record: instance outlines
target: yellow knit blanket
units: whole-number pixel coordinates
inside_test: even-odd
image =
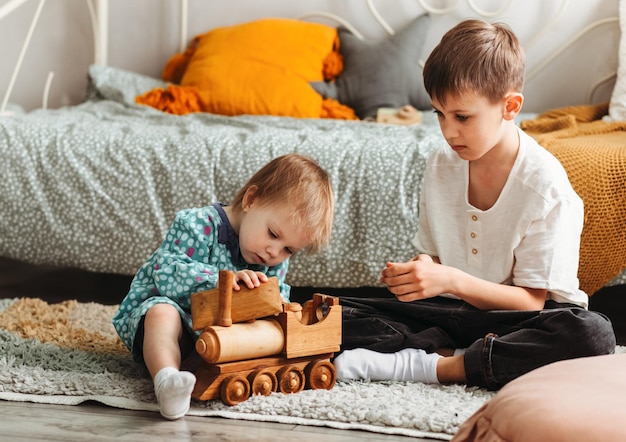
[[[536,119],[522,122],[521,127],[560,160],[566,170],[574,188],[585,203],[585,216],[581,242],[579,274],[580,286],[587,294],[592,295],[626,268],[626,121],[609,123],[601,120],[608,112],[608,104],[596,105],[574,106],[555,109],[539,115]]]

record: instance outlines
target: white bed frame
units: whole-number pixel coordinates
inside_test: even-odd
[[[107,44],[108,40],[108,0],[85,0],[86,4],[89,9],[94,39],[94,64],[107,65],[107,60],[108,48]],[[12,75],[0,106],[0,115],[5,115],[7,105],[33,33],[38,22],[44,5],[47,0],[40,0],[31,22],[29,30],[24,41],[17,61],[13,70]],[[0,8],[0,21],[24,4],[30,0],[10,0]],[[50,86],[53,76],[52,71],[48,76],[42,102],[42,108],[46,108]],[[181,0],[181,2],[187,3],[187,0]]]
[[[94,64],[108,65],[109,17],[109,0],[84,0],[89,9],[94,39]],[[464,1],[475,15],[486,20],[491,20],[501,16],[510,8],[514,0],[502,1],[499,9],[491,11],[483,9],[477,5],[476,0],[450,0],[449,5],[441,8],[432,7],[427,0],[415,0],[422,9],[434,16],[454,14]],[[545,68],[556,60],[565,51],[597,28],[618,25],[618,17],[609,17],[589,24],[547,57],[528,70],[526,77],[527,82],[539,75]],[[39,19],[41,11],[46,0],[38,0],[39,4],[33,17],[29,31],[23,44],[22,49],[0,106],[0,115],[5,114],[5,110],[33,32]],[[542,42],[542,41],[555,26],[572,1],[568,0],[561,0],[560,5],[554,14],[546,23],[524,46],[527,53]],[[180,32],[179,51],[184,51],[189,40],[189,0],[179,0]],[[336,15],[323,12],[314,12],[298,18],[308,19],[316,16],[331,20],[348,28],[360,38],[365,38],[354,26]],[[595,80],[589,87],[586,93],[587,102],[592,102],[597,90],[602,86],[616,79],[616,70]],[[374,4],[373,0],[363,0],[370,13],[387,34],[393,34],[394,30],[383,18]],[[0,21],[12,12],[30,0],[8,0],[0,9]],[[48,91],[54,74],[50,71],[43,96],[42,107],[47,108]]]

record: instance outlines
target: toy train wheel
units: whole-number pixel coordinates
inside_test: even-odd
[[[278,384],[278,390],[283,393],[296,393],[302,391],[305,386],[305,376],[302,370],[294,366],[287,366],[282,368],[277,372]]]
[[[319,361],[314,361],[308,364],[305,370],[308,388],[313,389],[325,389],[329,390],[333,388],[336,382],[336,370],[334,366],[330,361],[318,360]]]
[[[220,397],[223,402],[228,405],[235,405],[248,399],[250,395],[251,386],[247,378],[240,375],[233,375],[223,381],[220,388]]]
[[[278,381],[276,376],[273,372],[265,370],[258,370],[249,374],[248,378],[251,388],[251,395],[259,395],[267,396],[271,393],[277,391],[278,385]]]

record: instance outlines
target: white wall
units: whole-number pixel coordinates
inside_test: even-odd
[[[84,99],[87,70],[94,57],[93,40],[87,5],[84,0],[47,0],[10,100],[28,110],[40,107],[48,71],[54,71],[54,76],[48,106],[53,107],[78,103]],[[170,56],[179,50],[178,0],[110,0],[109,19],[108,64],[114,66],[157,77]],[[562,54],[539,74],[527,79],[525,111],[540,111],[559,106],[586,103],[593,82],[616,70],[619,26],[615,23],[597,28]],[[515,0],[497,20],[509,23],[526,47],[528,72],[532,73],[535,67],[588,24],[598,19],[617,16],[618,0]],[[385,33],[368,12],[364,0],[231,0],[225,1],[189,0],[190,16],[188,38],[212,28],[269,16],[298,17],[310,11],[319,10],[330,12],[346,19],[368,38],[375,39],[384,37]],[[0,23],[0,100],[3,95],[39,0],[31,0]],[[396,30],[413,17],[424,12],[418,0],[374,0],[374,4],[384,19]],[[454,13],[443,16],[433,16],[433,26],[426,44],[423,59],[446,30],[462,18],[476,17],[467,0],[458,0],[459,7]],[[591,102],[609,101],[614,81],[609,81],[595,91]],[[563,3],[567,6],[557,23],[533,45],[533,40],[550,21]],[[473,0],[479,8],[494,12],[507,2],[503,0]],[[426,0],[427,4],[442,7],[453,5],[457,0]],[[0,0],[1,7],[8,0]]]

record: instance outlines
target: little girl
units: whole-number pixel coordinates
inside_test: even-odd
[[[290,287],[284,281],[290,257],[301,250],[315,252],[329,241],[333,222],[334,199],[328,174],[312,159],[296,154],[287,154],[271,161],[260,170],[239,190],[230,206],[215,204],[205,207],[182,210],[177,215],[162,244],[141,267],[131,283],[130,290],[113,319],[113,324],[123,342],[131,351],[136,362],[145,364],[152,378],[161,413],[165,418],[174,420],[183,417],[189,409],[191,395],[196,379],[192,373],[180,370],[181,361],[193,348],[197,335],[191,328],[190,297],[193,293],[216,288],[219,270],[227,269],[234,272],[233,290],[240,290],[240,283],[254,289],[273,275],[278,278],[282,298],[289,303]]]

